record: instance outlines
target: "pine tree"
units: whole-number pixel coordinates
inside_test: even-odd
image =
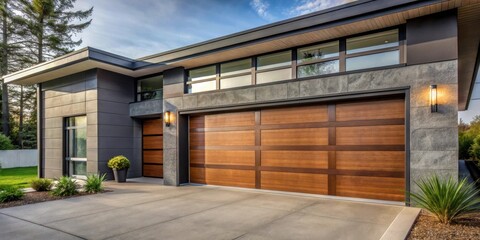
[[[76,0],[18,0],[20,7],[19,9],[23,16],[17,19],[20,27],[17,30],[22,39],[20,43],[23,57],[22,61],[25,65],[21,67],[23,68],[46,61],[73,51],[75,47],[81,44],[81,39],[74,40],[75,36],[90,25],[92,19],[86,20],[92,15],[93,7],[85,11],[71,11]],[[13,116],[10,117],[12,124],[12,134],[11,138],[16,140],[15,143],[19,148],[34,148],[36,145],[35,141],[36,133],[36,89],[32,86],[14,86],[12,92],[10,109]]]
[[[36,62],[40,63],[45,61],[65,54],[71,52],[74,48],[82,43],[82,39],[74,40],[74,36],[79,33],[90,25],[91,19],[87,20],[91,15],[93,11],[93,7],[85,11],[70,11],[74,6],[75,0],[20,0],[25,7],[24,12],[25,14],[24,31],[28,32],[28,43],[27,48],[36,55]]]

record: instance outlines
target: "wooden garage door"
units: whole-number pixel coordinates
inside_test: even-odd
[[[162,119],[150,119],[143,121],[143,135],[142,139],[143,145],[143,176],[150,177],[163,177],[163,124]]]
[[[404,98],[346,102],[324,105],[268,109],[256,111],[190,116],[190,181],[196,183],[299,192],[385,200],[404,201],[405,171],[405,111]]]

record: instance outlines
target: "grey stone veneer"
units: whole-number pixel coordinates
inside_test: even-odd
[[[305,98],[333,96],[351,93],[373,91],[398,87],[409,87],[410,91],[410,124],[410,187],[415,190],[413,182],[423,176],[436,173],[446,176],[450,175],[456,177],[458,173],[457,157],[458,153],[457,114],[458,107],[457,100],[457,60],[441,62],[342,75],[337,76],[287,82],[269,85],[260,85],[224,91],[196,94],[186,94],[180,97],[169,98],[165,99],[163,109],[167,111],[179,111],[243,105],[300,99]],[[175,122],[171,127],[164,129],[164,173],[165,183],[171,185],[178,185],[178,165],[177,126]],[[438,113],[431,113],[429,99],[429,88],[431,84],[438,84],[438,99],[439,109]]]

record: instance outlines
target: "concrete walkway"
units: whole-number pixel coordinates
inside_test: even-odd
[[[383,239],[404,239],[418,213],[418,209],[398,206],[323,199],[319,197],[216,187],[194,186],[170,187],[148,183],[129,182],[124,184],[108,183],[108,188],[114,191],[108,193],[79,197],[4,209],[0,209],[0,239],[50,239],[218,239]]]

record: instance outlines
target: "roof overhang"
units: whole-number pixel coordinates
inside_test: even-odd
[[[31,85],[48,81],[54,79],[66,76],[91,69],[100,68],[119,73],[127,76],[138,77],[154,73],[168,69],[167,65],[160,63],[155,64],[134,60],[93,48],[88,47],[73,52],[47,62],[42,63],[26,69],[12,73],[3,77],[4,82],[22,85]]]

